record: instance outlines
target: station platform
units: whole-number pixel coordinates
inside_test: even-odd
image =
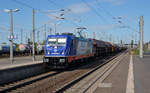
[[[138,56],[134,56],[133,59],[133,63],[134,63],[133,67],[134,69],[134,73],[135,87],[135,93],[150,93],[150,55],[145,55],[143,59],[139,58]]]
[[[134,56],[133,54],[131,58],[131,55],[127,55],[121,62],[113,71],[103,82],[98,85],[96,89],[93,93],[150,93],[150,87],[149,89],[150,83],[150,55],[145,55],[143,59],[139,58],[139,56]]]
[[[43,56],[41,55],[39,56],[35,56],[35,61],[32,61],[32,56],[16,57],[14,57],[14,59],[13,63],[11,63],[9,58],[1,58],[0,61],[0,70],[11,68],[13,68],[27,65],[37,64],[42,63],[42,60]]]

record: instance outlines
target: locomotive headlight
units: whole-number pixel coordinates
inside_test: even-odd
[[[54,46],[55,49],[57,49],[57,46]]]
[[[43,58],[43,62],[49,62],[49,59],[45,58]]]
[[[48,50],[47,54],[49,55],[50,53]]]
[[[64,51],[61,53],[64,54]]]

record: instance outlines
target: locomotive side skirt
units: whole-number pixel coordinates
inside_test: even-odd
[[[85,55],[77,56],[72,56],[68,57],[68,61],[70,64],[73,60],[74,61],[81,59],[87,58],[94,57],[94,54],[89,54]]]

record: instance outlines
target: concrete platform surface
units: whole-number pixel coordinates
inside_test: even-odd
[[[0,58],[0,70],[10,68],[19,67],[17,66],[29,65],[33,64],[42,63],[42,61],[43,55],[39,55],[41,56],[36,56],[35,59],[36,59],[33,63],[32,59],[32,56],[16,57],[15,56],[14,61],[12,64],[9,59],[10,58]]]
[[[150,56],[146,55],[148,56],[144,56],[144,58],[142,59],[137,56],[134,56],[133,59],[134,66],[133,69],[134,67],[134,72],[135,86],[135,93],[150,93]]]
[[[140,56],[133,56],[132,59],[130,55],[126,56],[128,57],[125,57],[115,70],[100,84],[99,84],[98,88],[93,92],[96,93],[150,93],[150,56],[148,55],[144,56],[144,58],[142,59],[138,57]],[[133,68],[129,70],[129,69],[131,65],[131,60],[133,64],[132,67]],[[133,74],[133,75],[131,78],[130,70],[132,70]],[[133,82],[133,86],[131,86],[132,84]],[[132,80],[129,80],[130,79]]]
[[[128,74],[129,65],[130,57],[128,54],[125,58],[124,56],[124,59],[122,59],[120,64],[116,67],[110,75],[100,84],[99,85],[95,91],[93,92],[96,93],[125,93],[126,91],[126,86]]]

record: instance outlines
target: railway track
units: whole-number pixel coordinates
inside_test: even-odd
[[[93,70],[92,72],[91,69],[92,68],[98,69],[97,65],[99,65],[99,67],[101,67],[105,64],[117,57],[118,55],[116,56],[111,58],[105,62],[102,62],[106,60],[106,59],[99,61],[94,62],[90,62],[90,64],[87,64],[78,68],[72,69],[65,71],[52,71],[42,74],[22,80],[14,82],[4,85],[0,86],[0,92],[8,92],[12,93],[17,92],[36,93],[40,92],[41,93],[46,92],[50,93],[54,91],[56,91],[58,93],[60,93],[60,91],[63,91],[70,87],[78,81],[79,80],[76,80],[78,77],[83,76],[82,78],[86,77],[87,75],[88,77],[88,74],[84,76],[82,75],[89,72],[90,70],[90,73],[89,74],[95,71]],[[66,85],[66,88],[62,88],[59,90],[55,90],[63,86],[64,85]],[[68,85],[71,81],[75,82],[73,83],[69,85]]]
[[[36,82],[49,77],[56,75],[62,72],[63,71],[56,71],[58,72],[54,71],[52,71],[45,73],[44,71],[44,74],[42,74],[35,76],[31,77],[18,81],[13,82],[6,84],[1,85],[0,88],[0,92],[4,93],[2,92],[8,92],[12,90],[14,90],[18,88],[22,87],[26,85],[31,84],[34,82]]]
[[[60,88],[53,92],[56,93],[93,93],[96,88],[94,84],[96,83],[97,84],[100,84],[113,70],[120,62],[122,59],[124,55],[123,53],[121,56],[120,54],[120,56],[116,58],[117,57],[112,58],[109,60],[100,65],[84,74],[78,78],[74,80],[73,80]],[[95,82],[99,82],[97,83]]]

